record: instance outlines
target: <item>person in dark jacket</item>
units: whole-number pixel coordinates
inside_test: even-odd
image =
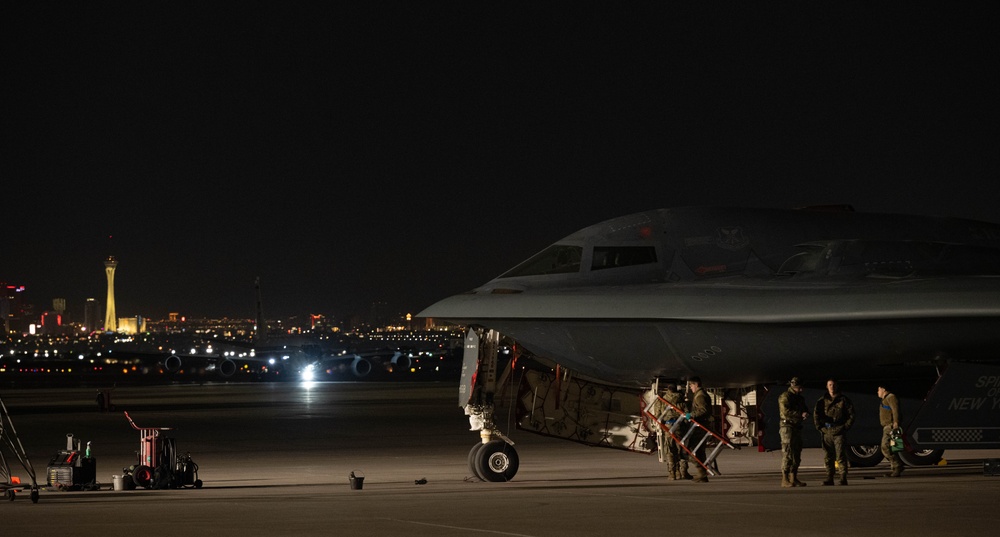
[[[830,378],[827,382],[827,392],[816,403],[814,410],[814,424],[821,434],[824,453],[824,462],[826,470],[826,479],[822,484],[827,487],[834,484],[833,477],[836,469],[840,485],[847,485],[847,477],[848,469],[846,433],[853,425],[855,418],[855,413],[853,405],[849,398],[841,393],[837,381]]]

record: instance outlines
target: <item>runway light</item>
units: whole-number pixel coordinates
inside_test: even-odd
[[[314,380],[315,376],[314,364],[309,364],[302,370],[301,375],[301,380],[305,382],[310,382]]]

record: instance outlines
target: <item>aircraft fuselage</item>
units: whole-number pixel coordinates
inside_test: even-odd
[[[605,222],[570,235],[524,263],[467,294],[452,296],[429,307],[419,315],[498,330],[532,353],[583,374],[613,384],[647,386],[655,377],[682,378],[699,374],[718,387],[786,380],[794,375],[838,375],[855,378],[907,375],[900,365],[929,364],[933,359],[995,360],[1000,331],[1000,225],[935,217],[750,209],[683,208],[640,213]]]

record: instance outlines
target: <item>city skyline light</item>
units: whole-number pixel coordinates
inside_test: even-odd
[[[996,197],[985,183],[997,174],[991,16],[972,6],[938,6],[907,9],[802,5],[773,10],[687,11],[674,6],[590,7],[388,4],[277,5],[233,10],[211,7],[67,5],[51,12],[34,5],[14,6],[6,17],[1,60],[5,75],[4,238],[0,252],[0,281],[25,286],[26,299],[43,310],[62,297],[73,316],[81,316],[86,298],[105,299],[104,258],[115,256],[116,316],[161,319],[174,311],[191,318],[254,317],[258,276],[267,317],[282,318],[319,313],[347,320],[379,304],[393,314],[417,313],[441,298],[467,291],[497,276],[566,235],[600,221],[651,209],[693,205],[800,206],[850,204],[858,211],[927,214],[996,221]]]

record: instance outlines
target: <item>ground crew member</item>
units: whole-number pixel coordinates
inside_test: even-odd
[[[890,473],[885,474],[886,477],[900,477],[903,469],[903,464],[898,452],[892,451],[892,434],[894,430],[898,428],[901,420],[898,400],[896,396],[888,391],[886,386],[880,385],[877,390],[877,394],[881,399],[881,404],[879,413],[880,423],[883,428],[883,432],[881,442],[881,450],[885,458],[890,461],[891,469]]]
[[[793,377],[789,383],[789,388],[779,398],[780,425],[779,430],[783,454],[782,463],[782,487],[801,487],[807,485],[797,479],[797,473],[801,460],[803,423],[809,414],[804,398],[801,394],[803,386],[798,377]]]
[[[708,429],[712,429],[713,416],[711,411],[712,407],[711,399],[707,393],[702,387],[700,377],[695,376],[688,379],[688,387],[691,393],[690,410],[685,414],[685,418],[690,421],[696,421]],[[697,458],[695,467],[697,475],[693,478],[695,483],[708,483],[707,471],[703,464],[705,457],[705,446],[706,442],[699,442],[700,446],[693,454]]]
[[[666,451],[666,457],[670,479],[675,480],[692,478],[687,470],[686,452],[681,447],[671,434],[663,434]],[[663,399],[675,406],[667,405],[661,417],[666,427],[671,428],[685,411],[685,403],[683,399],[683,394],[674,383],[670,382],[667,386]],[[679,428],[675,430],[675,434],[683,434],[683,430]]]
[[[824,462],[826,470],[826,479],[821,485],[832,486],[835,467],[838,471],[840,485],[847,485],[848,463],[846,449],[846,433],[853,425],[855,418],[854,408],[851,400],[840,392],[838,383],[833,379],[828,379],[827,384],[827,392],[817,401],[814,411],[814,424],[821,434],[824,453]]]

